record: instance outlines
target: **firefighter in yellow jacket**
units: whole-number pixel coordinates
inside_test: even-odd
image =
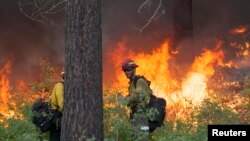
[[[61,112],[63,111],[63,107],[64,91],[64,72],[61,73],[62,80],[60,82],[56,83],[53,89],[51,99],[51,105],[53,110],[57,110]]]
[[[128,100],[128,106],[130,107],[131,111],[130,118],[135,131],[133,135],[134,140],[144,141],[148,141],[148,135],[149,129],[148,118],[146,114],[146,106],[148,105],[152,91],[149,86],[148,81],[142,77],[139,77],[136,73],[136,69],[138,66],[134,61],[130,59],[126,59],[122,64],[122,68],[126,76],[130,81],[129,83],[128,92],[129,94],[127,98]]]
[[[55,127],[54,125],[50,131],[50,134],[49,141],[60,141],[60,134],[61,130],[60,128],[62,112],[63,112],[64,93],[64,72],[62,72],[61,75],[62,80],[60,82],[56,83],[53,89],[51,99],[51,107],[54,112],[55,110],[56,116],[56,117],[54,121]]]

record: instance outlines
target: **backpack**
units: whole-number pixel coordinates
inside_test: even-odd
[[[149,108],[155,108],[158,112],[155,116],[153,120],[149,120],[149,128],[150,132],[152,132],[158,127],[164,126],[164,121],[166,114],[165,107],[166,109],[166,100],[162,98],[156,97],[156,96],[152,94],[150,97]]]
[[[36,127],[38,127],[42,132],[46,132],[50,130],[50,129],[53,125],[53,116],[52,112],[50,108],[49,102],[45,102],[40,99],[37,99],[33,104],[31,108],[31,109],[33,113],[32,119],[32,123],[36,125]]]
[[[166,100],[162,98],[160,98],[156,96],[152,93],[151,92],[150,98],[149,105],[148,103],[148,108],[155,108],[158,112],[158,113],[154,115],[154,119],[153,120],[149,120],[149,131],[152,132],[158,127],[164,126],[164,121],[166,114],[165,107],[166,109]],[[136,84],[138,79],[141,78],[142,78],[148,82],[149,88],[151,82],[147,80],[144,76],[135,76],[137,77],[133,80],[134,82],[134,86],[136,89]]]

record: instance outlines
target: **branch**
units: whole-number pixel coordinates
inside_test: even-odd
[[[149,18],[146,23],[145,25],[140,28],[136,28],[138,31],[139,29],[140,34],[154,19],[158,19],[161,15],[165,14],[165,10],[162,10],[162,11],[160,14],[159,11],[162,6],[162,0],[159,0],[159,3],[152,16],[150,17]],[[151,4],[152,0],[145,0],[138,9],[138,13],[140,13],[141,9],[147,6],[148,8]]]
[[[138,13],[140,13],[141,9],[147,6],[149,7],[151,4],[152,0],[145,0],[140,6],[138,9]]]
[[[61,12],[65,7],[65,4],[67,0],[19,0],[18,5],[21,13],[27,18],[33,21],[39,22],[45,24],[49,24],[53,26],[57,26],[56,25],[50,17],[53,13],[54,14]]]

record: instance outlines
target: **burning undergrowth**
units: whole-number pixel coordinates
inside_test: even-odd
[[[61,71],[61,67],[59,68],[52,67],[46,60],[41,59],[40,62],[40,75],[37,80],[31,83],[28,83],[21,79],[17,81],[16,80],[14,84],[11,80],[12,67],[13,63],[13,59],[10,59],[4,63],[2,68],[0,70],[0,122],[4,122],[4,121],[9,118],[14,118],[21,119],[23,118],[22,111],[21,111],[23,106],[33,103],[35,99],[36,99],[42,96],[47,96],[45,97],[49,98],[50,93],[55,82],[59,80],[60,78],[55,74],[57,74]]]
[[[243,100],[239,97],[235,96],[240,91],[244,89],[244,83],[249,75],[249,26],[241,26],[233,29],[226,34],[215,39],[209,38],[194,42],[190,45],[182,45],[176,54],[171,54],[171,39],[166,39],[153,44],[156,45],[150,48],[144,48],[148,42],[138,42],[128,43],[128,37],[124,38],[118,42],[113,42],[105,48],[103,57],[104,81],[103,85],[104,89],[108,88],[113,91],[117,90],[121,91],[123,95],[127,95],[127,90],[128,81],[123,73],[120,65],[125,58],[132,58],[139,66],[136,73],[144,76],[151,81],[151,87],[156,95],[167,100],[167,111],[169,120],[182,119],[186,119],[197,105],[198,106],[206,99],[210,97],[215,93],[225,96],[233,97],[238,99],[239,102]],[[34,88],[23,80],[19,80],[16,84],[12,84],[10,80],[12,61],[6,61],[0,71],[0,79],[1,115],[5,117],[13,117],[15,114],[15,109],[17,102],[20,105],[33,100],[39,96],[39,91],[45,88],[49,91],[51,91],[55,77],[58,73],[60,69],[54,70],[43,63],[41,63],[46,70],[41,70],[40,77],[34,84],[38,86],[38,90],[34,92]],[[8,105],[12,107],[13,110],[9,110]],[[187,57],[192,58],[186,61]],[[199,51],[195,51],[198,47]],[[235,106],[230,107],[237,108]]]
[[[162,41],[160,45],[155,47],[150,51],[147,49],[144,50],[144,43],[137,43],[132,46],[126,43],[126,38],[117,43],[115,48],[112,47],[104,53],[104,75],[113,81],[104,81],[104,87],[108,86],[112,89],[120,89],[125,96],[127,94],[126,87],[128,85],[128,81],[121,69],[120,65],[125,58],[132,58],[139,66],[136,73],[144,76],[151,81],[151,87],[155,94],[166,99],[168,103],[167,110],[169,119],[185,119],[190,113],[195,106],[199,106],[203,100],[211,97],[211,94],[218,93],[226,97],[232,94],[236,94],[243,89],[245,79],[250,75],[249,71],[249,32],[247,26],[241,26],[233,29],[224,35],[211,39],[202,40],[194,42],[192,46],[188,45],[181,46],[179,51],[174,55],[170,53],[171,43],[168,39]],[[182,58],[192,58],[189,65],[189,61]],[[114,70],[110,73],[105,73],[105,70]],[[200,51],[194,51],[199,45]],[[188,55],[192,54],[193,56],[184,56],[186,52]],[[136,50],[131,49],[136,47]]]

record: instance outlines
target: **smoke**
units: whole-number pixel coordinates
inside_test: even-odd
[[[126,1],[122,0],[110,1],[112,0],[106,0],[108,1],[103,1],[102,6],[102,18],[103,40],[103,48],[107,48],[110,43],[115,43],[120,41],[125,38],[129,48],[137,49],[133,47],[137,44],[141,44],[142,42],[145,44],[142,44],[144,49],[152,48],[154,44],[159,44],[159,42],[165,39],[169,33],[170,35],[172,23],[168,22],[171,17],[167,14],[164,15],[157,20],[152,22],[141,34],[137,28],[142,28],[146,23],[148,19],[152,16],[156,9],[159,1],[153,1],[151,7],[144,9],[142,9],[141,13],[138,13],[138,9],[143,1],[134,1],[130,0]],[[164,9],[166,9],[166,13],[170,13],[167,11],[170,11],[165,1],[161,4]]]
[[[197,55],[200,55],[204,48],[211,49],[215,48],[217,41],[223,41],[222,47],[225,57],[225,62],[232,61],[240,67],[243,66],[238,63],[244,58],[236,55],[240,52],[239,48],[232,47],[232,43],[236,43],[241,46],[245,47],[245,42],[249,42],[250,36],[249,28],[250,22],[249,16],[250,16],[248,5],[250,4],[250,1],[244,0],[234,1],[236,0],[219,0],[221,1],[213,0],[208,1],[206,0],[193,0],[193,27],[194,41],[187,38],[182,40],[180,49],[179,53],[176,57],[176,62],[182,66],[183,70],[187,69],[194,60]],[[243,35],[233,35],[229,32],[234,28],[241,27],[239,26],[244,26],[248,28],[247,32]],[[230,75],[227,76],[232,76],[233,72],[238,72],[233,74],[238,75],[237,73],[241,73],[241,69],[237,69],[237,71],[230,71]],[[249,62],[247,66],[246,64],[244,67],[250,67]]]
[[[35,80],[39,69],[39,59],[47,59],[53,64],[57,63],[61,65],[64,61],[64,51],[63,30],[32,21],[21,14],[19,10],[17,1],[12,1],[2,0],[0,6],[0,42],[0,64],[2,67],[7,60],[12,60],[12,69],[11,78],[10,78],[13,83],[21,79],[27,81],[31,81]]]
[[[20,13],[16,0],[2,0],[0,3],[0,63],[1,67],[8,58],[13,57],[12,70],[13,79],[21,78],[22,79],[33,80],[37,73],[39,65],[39,58],[47,58],[53,64],[59,66],[63,66],[64,62],[64,28],[56,28],[29,20],[25,16]],[[153,14],[157,6],[159,1],[152,1],[151,6],[138,13],[137,10],[144,0],[104,0],[102,3],[102,20],[103,54],[103,60],[104,80],[108,80],[114,71],[108,54],[116,47],[118,43],[124,41],[127,48],[137,52],[143,52],[147,53],[151,51],[156,47],[159,47],[162,41],[173,36],[173,0],[166,0],[162,1],[162,6],[165,10],[165,14],[155,20],[140,33],[137,29],[142,27]],[[183,66],[183,68],[188,68],[196,56],[202,52],[202,48],[213,48],[218,39],[225,39],[231,29],[241,25],[249,25],[250,21],[249,16],[250,14],[249,9],[250,1],[248,0],[193,0],[193,19],[194,41],[187,39],[183,39],[181,49],[176,58],[177,65]],[[235,53],[237,49],[229,47],[226,43],[223,47],[226,53],[226,59],[236,59]],[[249,34],[245,39],[249,41]]]

